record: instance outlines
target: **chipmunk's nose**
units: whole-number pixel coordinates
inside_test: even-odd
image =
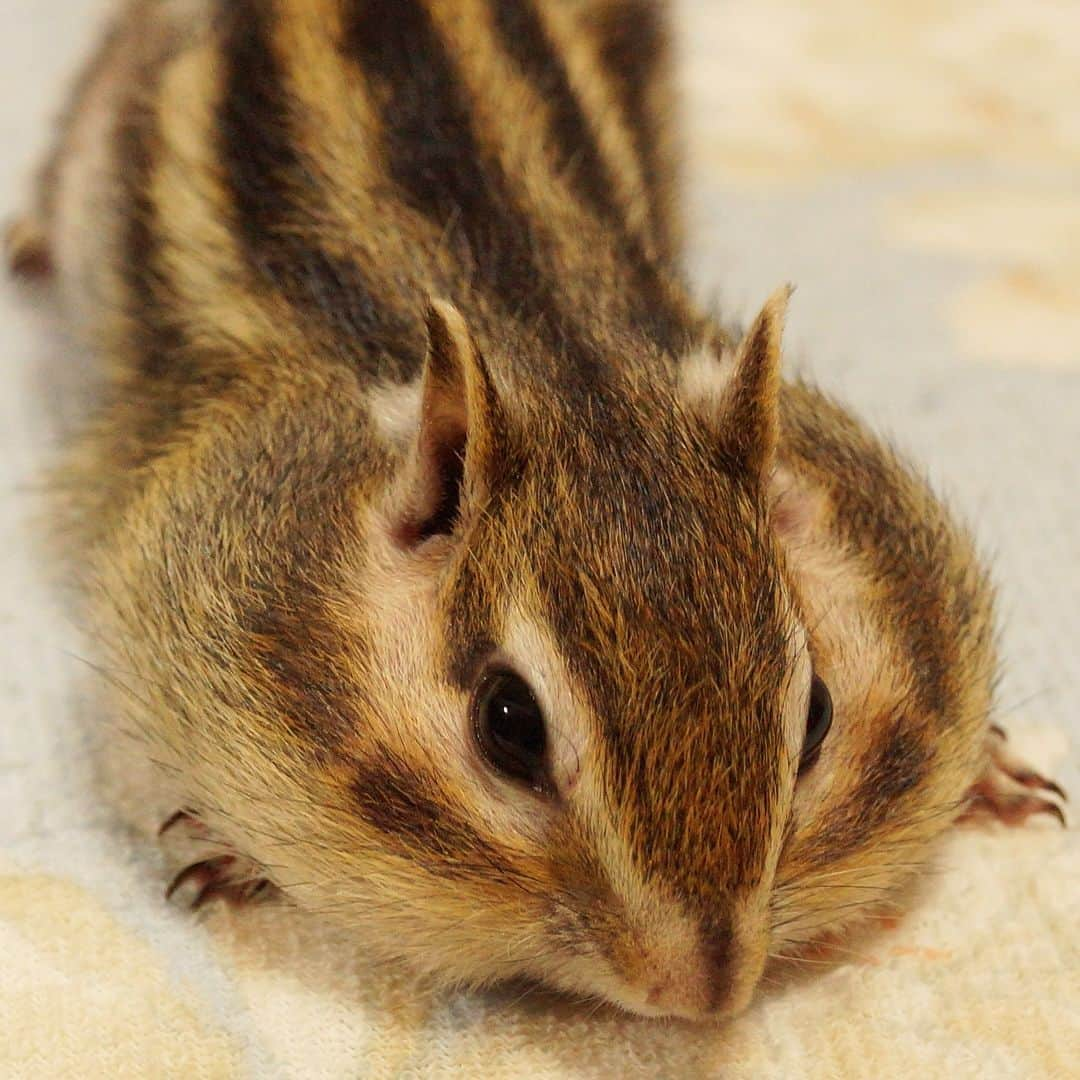
[[[682,971],[665,973],[652,981],[646,996],[646,1004],[651,1007],[694,1018],[706,1017],[725,1010],[733,997],[735,949],[734,935],[730,923],[723,921],[708,921],[702,926],[700,942],[695,956]]]

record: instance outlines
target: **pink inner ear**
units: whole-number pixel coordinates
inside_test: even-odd
[[[786,468],[778,467],[771,477],[769,486],[771,522],[780,539],[788,542],[797,541],[808,537],[818,509],[818,499],[811,493],[800,487],[793,476]]]
[[[402,546],[414,547],[434,536],[451,534],[460,513],[464,477],[467,434],[463,419],[448,413],[441,416],[430,415],[422,427],[415,454],[410,496],[404,508],[395,531],[395,537]]]

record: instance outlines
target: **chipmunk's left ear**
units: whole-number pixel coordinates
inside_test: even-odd
[[[420,395],[411,448],[405,457],[398,482],[392,489],[390,514],[394,535],[404,547],[415,547],[430,537],[454,535],[462,518],[487,500],[507,459],[504,443],[505,426],[502,408],[485,361],[458,309],[448,302],[434,299],[427,305],[425,319],[428,341],[427,355],[419,387]]]
[[[783,325],[792,288],[786,285],[771,296],[735,349],[704,349],[685,360],[681,375],[683,400],[714,429],[720,450],[725,458],[757,482],[763,482],[771,471],[779,436],[779,399]]]

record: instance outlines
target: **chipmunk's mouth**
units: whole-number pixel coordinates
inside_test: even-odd
[[[651,1018],[671,1018],[702,1022],[723,1022],[735,1017],[746,1009],[753,997],[760,974],[732,979],[725,977],[720,984],[709,974],[680,978],[658,972],[656,977],[642,986],[628,987],[624,992],[613,996],[612,1000],[619,1008],[636,1015]]]

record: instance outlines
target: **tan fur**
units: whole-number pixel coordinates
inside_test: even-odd
[[[783,292],[769,302],[740,344],[692,304],[680,276],[663,5],[647,0],[247,0],[168,4],[137,0],[80,89],[19,250],[51,258],[69,317],[113,372],[107,399],[63,474],[65,540],[123,724],[242,881],[209,882],[223,894],[265,877],[292,899],[349,925],[364,946],[454,983],[524,976],[649,1015],[724,1016],[746,1006],[769,955],[788,952],[885,907],[957,814],[982,768],[994,670],[990,593],[969,542],[917,477],[837,405],[779,377]],[[529,787],[495,770],[477,749],[471,702],[493,667],[508,664],[530,684],[548,719],[544,782]],[[797,781],[812,669],[832,688],[837,718],[816,765]]]

